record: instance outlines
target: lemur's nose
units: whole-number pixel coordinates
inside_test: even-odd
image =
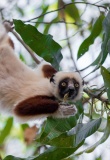
[[[73,86],[71,86],[70,88],[69,86],[69,91],[72,92],[75,90]]]
[[[70,90],[74,90],[74,87],[69,87]]]

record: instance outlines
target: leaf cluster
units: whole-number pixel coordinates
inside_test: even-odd
[[[90,34],[84,40],[79,47],[77,54],[77,58],[78,60],[84,57],[87,53],[92,45],[94,45],[95,40],[100,37],[101,41],[101,46],[99,54],[97,58],[88,66],[80,70],[81,73],[92,66],[93,70],[89,74],[95,72],[100,68],[100,74],[103,78],[104,86],[100,88],[92,87],[85,88],[83,97],[81,101],[74,104],[77,106],[78,112],[75,116],[68,118],[64,119],[60,119],[48,118],[45,124],[42,128],[42,130],[39,136],[36,140],[36,148],[44,146],[48,148],[41,154],[37,154],[32,157],[24,158],[15,157],[10,155],[5,157],[4,160],[60,160],[72,155],[79,155],[85,152],[88,153],[93,151],[96,147],[102,143],[108,138],[110,131],[110,120],[109,116],[110,104],[110,72],[109,68],[107,69],[103,66],[108,58],[110,51],[110,12],[109,10],[106,16],[102,11],[97,19],[92,19],[87,28]],[[70,39],[75,36],[68,37],[68,31],[71,27],[67,25],[71,24],[74,29],[77,28],[77,30],[83,38],[84,33],[82,16],[84,13],[80,14],[79,7],[75,4],[75,0],[68,4],[61,0],[55,5],[57,6],[56,10],[48,10],[50,5],[42,5],[42,11],[41,15],[27,21],[23,21],[15,19],[13,20],[14,28],[26,45],[30,47],[34,53],[49,62],[58,70],[60,69],[60,61],[62,60],[63,56],[61,52],[62,47],[57,42],[53,40],[53,35],[47,34],[49,30],[53,25],[62,23],[65,25],[67,46],[69,48],[71,56],[71,60],[75,63],[71,50]],[[106,125],[104,126],[103,135],[101,139],[92,146],[87,148],[87,149],[76,154],[76,152],[81,146],[85,145],[86,138],[99,131],[99,128],[104,119],[106,121]],[[9,118],[1,132],[0,137],[0,144],[3,145],[10,132],[13,125],[13,119]],[[53,12],[58,12],[55,17],[51,22],[45,22],[44,16]],[[38,27],[44,23],[44,29],[43,33],[39,32]],[[89,4],[91,5],[100,8],[100,7],[106,9],[106,5]],[[16,6],[19,13],[23,16],[25,13],[21,8]],[[84,115],[90,119],[87,123],[83,123],[83,119]],[[85,104],[87,105],[89,112],[85,113],[84,108]],[[83,2],[81,3],[85,5],[85,10],[89,3]],[[31,23],[35,23],[34,27]],[[107,94],[107,97],[102,95]],[[23,56],[20,57],[25,60]],[[28,21],[31,24],[27,24]],[[102,104],[96,104],[100,102]],[[22,126],[23,128],[28,126]]]

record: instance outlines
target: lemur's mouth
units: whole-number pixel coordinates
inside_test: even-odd
[[[70,90],[64,94],[64,99],[63,97],[64,101],[68,100],[72,100],[73,99],[77,96],[77,92],[74,90]]]
[[[64,96],[63,100],[65,101],[68,100],[69,94],[69,92],[67,92]]]

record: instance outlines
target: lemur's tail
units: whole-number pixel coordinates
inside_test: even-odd
[[[0,46],[3,45],[9,45],[13,48],[14,48],[14,44],[10,37],[9,38],[8,33],[9,31],[7,27],[9,25],[7,23],[9,22],[4,22],[4,24],[0,24]]]

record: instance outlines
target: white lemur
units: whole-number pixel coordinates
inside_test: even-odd
[[[0,28],[0,112],[2,112],[3,111],[15,116],[19,120],[22,122],[26,122],[28,120],[35,119],[41,117],[53,116],[54,117],[67,117],[75,114],[77,111],[76,107],[73,105],[67,105],[59,102],[63,101],[65,95],[68,94],[67,99],[67,100],[71,100],[75,101],[80,99],[82,96],[82,80],[80,76],[77,72],[64,72],[60,71],[58,72],[49,64],[45,62],[41,63],[38,67],[38,68],[34,70],[29,67],[26,65],[15,55],[14,50],[14,45],[12,41],[9,37],[7,33],[5,28],[1,27]]]

